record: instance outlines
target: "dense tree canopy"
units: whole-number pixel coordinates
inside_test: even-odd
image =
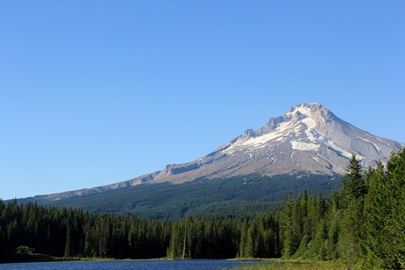
[[[242,230],[241,222],[237,220],[225,219],[220,220],[190,217],[176,221],[166,220],[149,220],[126,215],[118,216],[111,214],[98,214],[84,213],[80,210],[39,206],[34,203],[29,203],[19,206],[15,200],[5,205],[0,199],[0,260],[12,260],[17,254],[20,247],[28,247],[35,252],[60,257],[90,257],[113,258],[156,258],[167,257],[180,259],[185,258],[233,258],[246,251],[245,243],[241,243],[240,236],[247,234],[253,249],[245,254],[251,257],[260,257],[279,256],[278,224],[273,215],[260,215],[249,221],[245,221],[246,230]]]
[[[282,253],[284,257],[297,257],[311,259],[332,260],[339,259],[351,265],[356,264],[366,268],[397,269],[405,267],[405,150],[393,153],[385,169],[381,162],[374,168],[370,168],[363,174],[357,156],[352,157],[348,166],[342,189],[332,193],[327,201],[321,198],[307,197],[305,193],[296,199],[289,199],[280,213],[280,235],[283,246]],[[306,229],[311,222],[315,231]]]

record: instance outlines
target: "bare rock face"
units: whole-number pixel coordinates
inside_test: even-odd
[[[129,180],[105,186],[69,192],[47,195],[47,199],[54,200],[75,196],[101,192],[105,190],[142,184],[168,182],[177,184],[204,178],[209,179],[251,174],[259,174],[268,176],[301,172],[317,174],[344,174],[349,159],[353,153],[359,158],[363,167],[375,166],[379,160],[386,164],[392,151],[402,149],[405,145],[388,139],[380,138],[358,128],[338,118],[330,111],[318,103],[301,104],[291,108],[285,115],[270,119],[265,126],[256,131],[248,129],[240,136],[228,143],[221,146],[211,153],[192,162],[181,164],[168,165],[163,170]]]

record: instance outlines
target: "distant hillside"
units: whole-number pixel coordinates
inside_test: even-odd
[[[293,197],[305,189],[310,193],[317,195],[321,191],[325,197],[334,189],[340,187],[342,177],[338,175],[333,176],[305,174],[290,175],[264,176],[257,175],[237,176],[223,179],[201,180],[176,185],[168,183],[137,185],[137,186],[110,190],[81,197],[74,197],[67,199],[55,201],[37,201],[41,204],[63,207],[64,206],[78,208],[91,212],[131,213],[143,217],[158,219],[171,218],[179,218],[189,215],[244,218],[254,216],[257,212],[269,211],[273,212],[281,205],[290,191]],[[35,198],[19,199],[20,203],[35,200]]]

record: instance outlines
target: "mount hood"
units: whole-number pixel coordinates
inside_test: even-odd
[[[271,118],[265,126],[257,130],[248,129],[241,135],[205,156],[189,163],[167,165],[164,169],[125,181],[93,188],[40,196],[35,196],[48,200],[58,200],[66,198],[102,192],[107,190],[149,183],[156,183],[169,182],[175,184],[201,179],[223,178],[241,175],[257,174],[267,176],[302,173],[334,175],[344,175],[349,160],[354,153],[364,167],[375,166],[379,160],[386,164],[392,151],[402,149],[405,145],[395,141],[375,136],[348,123],[337,117],[328,109],[317,103],[301,104],[291,108],[282,116]]]

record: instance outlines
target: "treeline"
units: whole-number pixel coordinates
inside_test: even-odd
[[[6,204],[0,200],[0,260],[12,260],[20,252],[34,249],[38,253],[61,257],[139,258],[206,258],[267,257],[302,258],[320,260],[339,260],[369,268],[405,268],[405,149],[392,154],[386,168],[380,163],[375,167],[362,172],[359,160],[354,155],[348,165],[342,188],[333,192],[326,198],[320,194],[316,196],[308,195],[306,191],[296,198],[288,197],[282,209],[274,214],[259,214],[254,218],[244,220],[225,218],[220,219],[189,216],[178,220],[160,220],[146,219],[128,215],[116,215],[104,213],[86,213],[77,209],[39,206],[35,203],[18,204],[15,200]]]
[[[128,258],[139,259],[168,257],[177,259],[188,258],[232,258],[240,256],[257,257],[275,257],[280,256],[280,248],[278,223],[272,214],[259,215],[254,219],[242,223],[236,220],[228,219],[220,220],[190,217],[176,221],[166,220],[149,220],[127,215],[120,216],[102,213],[95,214],[85,213],[81,210],[40,206],[35,203],[20,205],[15,200],[5,205],[0,199],[0,260],[11,260],[16,259],[17,251],[34,249],[36,253],[57,257],[77,257]]]
[[[353,265],[359,265],[365,268],[396,269],[405,268],[405,150],[393,153],[385,169],[380,162],[376,168],[370,168],[363,173],[358,159],[353,156],[347,169],[347,173],[343,181],[343,187],[338,191],[333,192],[327,201],[321,197],[308,196],[305,192],[297,199],[289,199],[285,204],[283,210],[279,212],[280,234],[283,248],[282,253],[285,258],[301,258],[321,260],[340,260]]]

